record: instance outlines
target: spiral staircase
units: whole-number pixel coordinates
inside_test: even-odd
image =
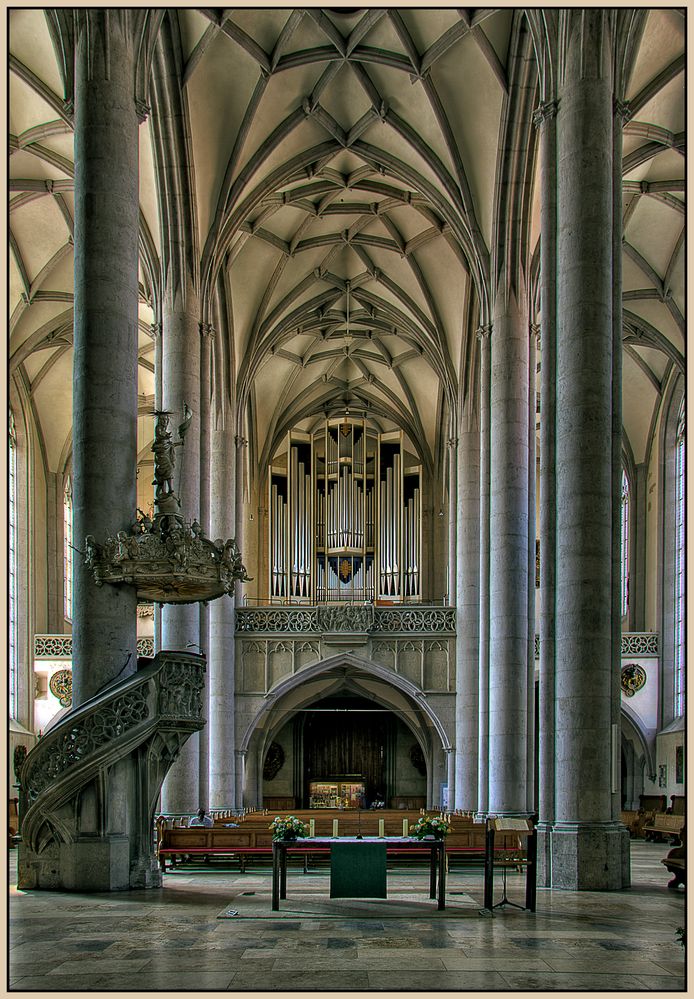
[[[112,685],[66,715],[27,756],[20,773],[21,842],[19,846],[18,888],[23,889],[102,891],[161,886],[161,876],[153,849],[153,817],[162,782],[187,739],[206,724],[202,716],[205,658],[188,652],[161,651],[152,659],[139,658],[137,672]]]

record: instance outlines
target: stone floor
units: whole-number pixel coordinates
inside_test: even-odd
[[[617,893],[581,893],[539,890],[535,914],[511,908],[497,909],[492,917],[482,914],[482,870],[451,870],[448,881],[448,899],[457,909],[428,918],[392,917],[383,903],[373,917],[335,915],[327,898],[324,911],[301,915],[302,898],[328,892],[328,873],[289,871],[287,901],[280,919],[265,910],[261,918],[235,918],[220,918],[245,891],[269,901],[270,871],[169,873],[161,890],[88,895],[17,891],[16,852],[12,851],[9,872],[9,991],[65,992],[161,991],[304,992],[617,991],[685,991],[684,951],[676,939],[676,928],[685,922],[684,892],[667,891],[668,876],[659,861],[667,851],[666,845],[632,842],[632,889]],[[421,894],[427,903],[428,873],[423,869],[388,873],[388,893]],[[509,897],[522,901],[520,874],[509,877]]]

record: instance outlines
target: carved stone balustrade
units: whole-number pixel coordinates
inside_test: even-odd
[[[161,876],[153,851],[153,817],[162,782],[186,740],[204,726],[203,705],[205,658],[191,653],[162,651],[152,660],[140,659],[138,672],[113,685],[69,713],[44,736],[27,756],[20,773],[20,802],[21,836],[18,887],[26,889],[97,891],[160,886]]]

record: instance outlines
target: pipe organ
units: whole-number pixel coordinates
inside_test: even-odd
[[[405,451],[401,431],[378,434],[369,428],[364,418],[327,419],[322,428],[312,434],[295,430],[289,432],[285,451],[276,457],[269,474],[269,597],[274,602],[401,602],[421,599],[421,469]]]

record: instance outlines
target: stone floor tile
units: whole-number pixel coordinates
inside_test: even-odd
[[[638,977],[625,974],[604,974],[585,972],[553,973],[500,971],[506,987],[518,991],[638,991],[643,988]]]
[[[368,972],[369,989],[373,989],[397,992],[402,991],[495,991],[506,987],[501,975],[494,972],[462,972],[458,971],[432,972],[424,971],[405,973],[397,973],[374,970]]]
[[[622,955],[612,957],[605,955],[601,960],[587,954],[578,954],[570,959],[562,959],[544,958],[551,971],[561,973],[578,971],[579,972],[589,969],[591,973],[620,973],[632,975],[665,975],[670,973],[652,961],[642,960],[637,957]],[[676,973],[684,973],[681,963]]]
[[[278,973],[260,973],[253,975],[246,971],[236,974],[227,988],[231,991],[277,991],[281,992],[298,991],[340,991],[359,992],[369,988],[369,980],[366,972],[348,972],[335,979],[331,979],[329,969],[325,969],[320,979],[313,973],[298,971]]]
[[[377,956],[361,954],[355,959],[346,959],[337,954],[330,957],[329,966],[334,972],[355,970],[413,971],[444,970],[443,964],[439,956],[415,956],[395,950],[384,952]],[[325,975],[327,959],[307,956],[302,961],[303,968],[317,975]],[[276,971],[291,970],[296,967],[296,961],[286,957],[277,957],[275,964]],[[431,955],[437,952],[430,952]]]
[[[61,991],[72,993],[76,992],[74,980],[67,978],[63,979],[46,976],[26,976],[9,982],[11,991],[27,991],[41,993],[47,993]],[[96,975],[80,977],[79,991],[103,991],[105,977]]]
[[[87,960],[72,960],[62,961],[48,974],[52,977],[69,976],[80,976],[94,974],[100,974],[102,978],[108,974],[118,975],[138,972],[146,964],[146,960],[140,959],[132,961],[91,957]]]
[[[676,976],[655,976],[639,975],[638,977],[645,987],[653,991],[685,991],[685,978]]]
[[[490,958],[468,957],[460,953],[459,955],[446,956],[442,958],[446,970],[455,971],[514,971],[523,972],[527,971],[550,972],[551,970],[548,964],[538,956],[516,956],[506,957],[501,955]]]

